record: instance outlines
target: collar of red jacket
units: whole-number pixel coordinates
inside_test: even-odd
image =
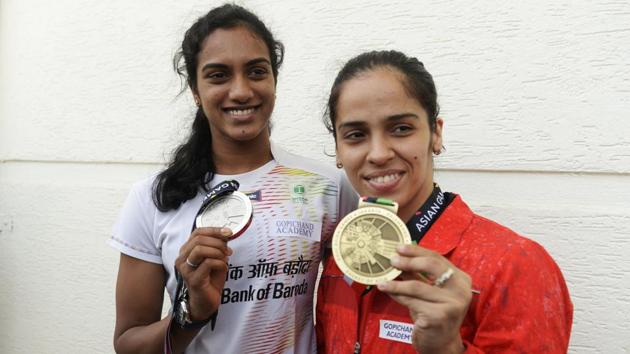
[[[421,240],[419,244],[420,246],[434,251],[444,256],[453,250],[459,243],[463,233],[469,226],[473,218],[473,214],[469,207],[465,204],[459,195],[457,195],[431,227],[425,236]]]

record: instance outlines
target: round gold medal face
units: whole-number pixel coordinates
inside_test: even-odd
[[[396,254],[396,247],[401,244],[411,244],[411,238],[407,227],[397,215],[385,209],[378,207],[363,207],[352,212],[341,220],[334,233],[332,242],[334,259],[341,270],[353,280],[366,285],[374,285],[381,282],[395,279],[402,272],[390,265],[390,258]]]

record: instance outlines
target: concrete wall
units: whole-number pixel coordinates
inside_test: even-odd
[[[324,152],[333,152],[333,143],[320,122],[327,91],[342,61],[366,49],[396,48],[419,57],[434,75],[439,90],[448,152],[437,159],[437,180],[448,190],[460,192],[474,209],[544,244],[563,270],[576,308],[570,353],[630,353],[630,256],[630,19],[630,4],[626,1],[499,1],[477,2],[441,1],[260,1],[241,2],[259,14],[287,46],[286,62],[281,71],[272,137],[294,152],[332,163]],[[218,2],[195,1],[0,0],[0,353],[113,353],[114,293],[118,254],[106,245],[112,225],[132,182],[160,168],[168,153],[184,135],[191,120],[192,102],[188,94],[176,98],[180,82],[171,69],[171,58],[188,24]]]

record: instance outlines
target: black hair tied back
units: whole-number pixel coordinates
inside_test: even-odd
[[[195,197],[201,188],[206,192],[216,170],[213,159],[212,138],[208,120],[201,107],[196,112],[190,135],[184,143],[177,147],[167,167],[156,178],[153,185],[153,201],[157,208],[163,212],[176,209],[184,202]],[[204,40],[215,30],[221,28],[234,28],[242,25],[259,37],[268,47],[274,80],[277,84],[278,71],[284,57],[284,46],[279,42],[275,40],[272,34],[262,21],[254,14],[243,7],[233,4],[225,4],[213,9],[196,21],[186,32],[180,49],[175,55],[173,61],[174,68],[180,77],[184,78],[191,90],[196,91],[197,83],[196,69],[198,64],[197,56],[201,49]]]

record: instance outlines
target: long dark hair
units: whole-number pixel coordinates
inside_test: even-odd
[[[335,128],[337,105],[343,83],[355,77],[364,72],[375,69],[379,67],[389,67],[401,73],[404,79],[403,84],[409,95],[417,100],[427,113],[431,132],[435,131],[436,125],[436,120],[439,114],[439,105],[437,101],[437,91],[432,76],[425,68],[422,62],[414,57],[409,57],[401,52],[393,50],[386,51],[372,51],[363,53],[349,60],[339,72],[332,86],[324,119],[324,123],[328,131],[333,134],[336,142],[336,133]]]
[[[201,107],[198,107],[188,139],[176,149],[166,169],[158,175],[153,185],[153,202],[160,211],[166,211],[176,209],[184,202],[195,197],[201,188],[208,191],[208,184],[212,179],[216,170],[213,159],[212,144],[212,138],[208,120]],[[225,4],[209,11],[205,16],[200,17],[186,32],[180,50],[174,55],[173,62],[174,68],[178,75],[186,80],[188,87],[195,92],[197,85],[197,76],[196,71],[198,63],[197,56],[201,49],[203,41],[216,29],[243,26],[262,39],[268,48],[274,80],[277,84],[278,71],[284,57],[284,47],[281,42],[275,40],[272,34],[262,21],[254,14],[242,7],[232,4]]]

